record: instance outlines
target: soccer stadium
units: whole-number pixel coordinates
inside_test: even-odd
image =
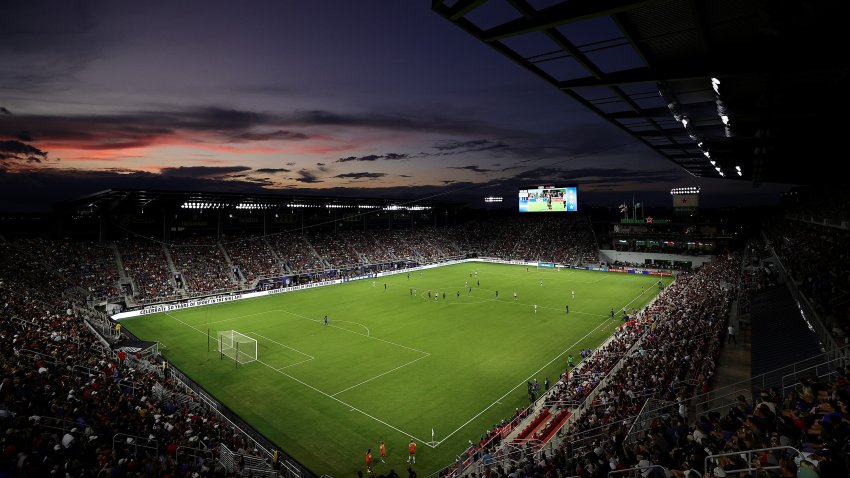
[[[50,62],[37,61],[25,89],[0,83],[0,396],[1,476],[41,477],[530,478],[836,478],[850,476],[850,196],[829,170],[842,145],[835,113],[850,107],[841,24],[847,7],[837,2],[603,2],[508,0],[433,0],[429,8],[375,4],[375,18],[390,18],[401,11],[443,33],[428,68],[455,47],[525,78],[458,89],[473,97],[489,90],[506,101],[557,103],[590,125],[564,141],[583,145],[561,150],[535,131],[547,118],[528,119],[525,109],[492,122],[493,137],[482,140],[482,118],[463,120],[455,90],[396,71],[405,98],[431,83],[440,114],[430,120],[305,110],[298,95],[340,98],[316,76],[307,81],[316,91],[250,86],[228,90],[248,104],[271,92],[298,106],[289,117],[270,107],[167,110],[163,103],[212,94],[214,79],[178,53],[202,40],[190,19],[197,7],[129,6],[105,9],[17,6],[20,25],[1,35],[22,53],[72,56],[93,37],[116,39],[78,58],[84,68],[61,64],[64,83],[38,78]],[[121,57],[161,34],[138,62],[167,70],[184,89],[168,90],[153,76],[138,80],[148,109],[131,115],[127,91],[97,86],[98,105],[75,89],[114,53]],[[307,34],[343,22],[367,21],[359,7],[338,5],[338,13],[312,5],[284,22],[309,45],[341,37]],[[233,27],[234,37],[272,34],[255,27],[287,13],[284,7],[260,3],[255,13],[214,5],[206,15]],[[383,21],[365,25],[371,54],[396,58]],[[248,77],[255,60],[242,48],[229,59]],[[26,25],[44,20],[52,32],[38,45]],[[363,92],[378,110],[397,93],[386,87],[377,100]],[[159,30],[137,36],[124,14],[145,30],[162,18]],[[59,92],[42,100],[26,99],[27,88]],[[676,174],[641,172],[659,161]],[[227,44],[202,45],[212,58]]]

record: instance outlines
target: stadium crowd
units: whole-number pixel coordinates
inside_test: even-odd
[[[2,449],[0,456],[0,476],[129,477],[211,477],[242,476],[239,470],[229,472],[213,459],[197,459],[179,450],[201,449],[206,457],[218,457],[221,444],[247,457],[255,450],[245,437],[214,413],[175,399],[181,390],[160,368],[139,362],[137,358],[114,354],[101,343],[84,321],[89,312],[74,306],[62,291],[71,284],[58,274],[50,275],[35,258],[17,254],[9,243],[0,242],[0,295],[2,327],[0,331],[0,422]]]
[[[799,290],[810,300],[826,326],[830,329],[837,342],[842,345],[850,344],[850,272],[850,253],[850,231],[788,219],[772,222],[765,230],[775,252],[790,275],[799,286]]]
[[[140,303],[147,303],[174,299],[179,296],[171,279],[171,274],[162,244],[153,242],[125,240],[117,243],[118,248],[126,274],[133,279],[136,294],[135,300]]]
[[[320,259],[302,237],[289,233],[281,233],[268,236],[267,238],[271,246],[292,272],[305,272],[321,270],[324,268]]]
[[[351,241],[349,241],[347,236],[334,233],[327,233],[311,232],[308,236],[308,241],[320,256],[324,258],[331,268],[345,268],[362,263]]]
[[[835,381],[828,384],[812,379],[784,397],[766,389],[754,406],[741,396],[739,406],[724,415],[712,410],[691,424],[687,414],[689,401],[710,391],[731,302],[740,284],[742,302],[771,279],[761,263],[768,256],[767,245],[756,240],[748,244],[744,258],[719,257],[692,273],[683,273],[643,311],[616,311],[622,324],[602,348],[584,353],[576,370],[569,365],[530,418],[532,424],[516,429],[530,412],[522,409],[493,427],[443,474],[456,473],[467,459],[484,461],[488,477],[578,476],[584,478],[602,478],[610,471],[638,467],[643,478],[689,478],[711,475],[717,478],[747,465],[733,458],[718,460],[714,469],[702,470],[703,456],[776,444],[792,444],[812,454],[800,464],[778,453],[760,455],[755,474],[760,478],[776,476],[769,465],[775,465],[783,477],[791,469],[814,469],[802,478],[846,477],[849,433],[846,405],[850,399],[850,369],[841,371]],[[162,371],[132,358],[117,358],[94,337],[84,321],[85,310],[72,306],[68,290],[80,286],[94,296],[117,293],[118,274],[112,246],[27,239],[16,243],[0,242],[0,298],[3,327],[0,331],[0,422],[5,430],[0,471],[11,475],[134,476],[229,476],[218,464],[176,455],[178,447],[201,448],[215,455],[220,444],[247,455],[253,447],[217,416],[173,399],[181,393]],[[334,235],[312,233],[305,237],[284,234],[220,243],[200,238],[167,247],[192,292],[222,290],[234,287],[225,253],[249,281],[275,271],[278,264],[269,245],[292,267],[321,269],[323,259],[332,266],[374,258],[433,262],[470,252],[521,260],[569,263],[598,261],[591,231],[578,218],[526,221],[518,219],[495,224],[484,221],[446,229],[350,231]],[[767,230],[774,249],[805,292],[823,310],[835,313],[833,298],[850,292],[846,249],[850,235],[826,234],[820,226],[794,221],[786,221]],[[139,300],[163,300],[176,297],[164,246],[154,242],[126,241],[115,243],[127,274],[134,279]],[[645,431],[630,428],[649,397],[668,404],[669,410],[655,418]],[[163,444],[164,453],[113,444],[117,432]],[[556,446],[538,454],[536,445],[551,439]],[[511,432],[521,440],[502,441]],[[570,419],[569,432],[563,433],[561,425]]]
[[[336,233],[314,229],[303,235],[280,233],[267,236],[223,237],[219,242],[210,237],[175,238],[171,244],[129,238],[105,244],[29,239],[14,242],[22,252],[50,259],[56,270],[83,290],[92,299],[118,299],[131,291],[119,289],[120,278],[128,279],[133,285],[129,303],[139,305],[253,288],[259,279],[301,274],[295,281],[300,283],[357,274],[365,268],[382,269],[399,262],[434,263],[474,254],[512,260],[554,262],[566,264],[598,264],[598,254],[593,234],[585,218],[549,218],[545,217],[480,221],[445,228],[425,227],[410,229],[347,230]],[[118,263],[123,265],[124,271],[119,275]]]
[[[563,476],[604,477],[612,469],[632,468],[652,456],[640,446],[652,448],[652,436],[633,445],[625,445],[623,433],[649,397],[676,404],[675,413],[679,413],[692,396],[709,392],[726,325],[726,320],[741,268],[740,259],[720,258],[691,274],[683,274],[642,311],[622,314],[623,323],[609,341],[584,359],[577,371],[567,368],[546,399],[539,413],[546,417],[535,427],[533,436],[523,438],[518,449],[516,443],[491,450],[475,450],[475,458],[489,457],[494,463],[517,449],[528,451],[517,465],[491,467],[490,474],[497,477],[516,476],[519,470],[527,476],[549,476],[557,470]],[[546,458],[534,457],[535,444],[552,436],[554,426],[559,426],[572,410],[577,414],[567,433],[553,438],[561,444]],[[594,396],[590,404],[575,411],[575,405],[588,398],[592,391]],[[450,474],[457,470],[449,468],[445,473]]]
[[[185,284],[191,295],[195,295],[199,293],[213,293],[231,290],[236,286],[232,278],[232,273],[218,243],[213,242],[206,238],[188,238],[183,240],[178,244],[173,244],[169,247],[176,269],[181,273]]]
[[[234,266],[238,268],[245,280],[249,284],[262,277],[279,277],[282,273],[279,262],[263,237],[248,237],[244,238],[232,239],[223,238],[222,243]]]
[[[50,241],[43,239],[26,239],[18,242],[24,254],[31,254],[41,258],[54,267],[60,274],[74,285],[83,288],[90,297],[98,299],[118,296],[119,292],[118,285],[118,273],[114,254],[110,247],[88,242]]]

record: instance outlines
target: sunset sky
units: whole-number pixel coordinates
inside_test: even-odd
[[[698,180],[429,10],[430,1],[402,1],[254,2],[108,2],[60,1],[6,3],[0,21],[0,198],[0,211],[45,210],[53,203],[113,187],[340,194],[350,196],[424,197],[436,194],[447,200],[472,201],[489,194],[515,195],[517,184],[578,183],[586,200],[604,205],[635,194],[667,206],[670,187],[702,185],[709,205],[772,201],[785,186],[767,184],[754,191],[750,183]]]

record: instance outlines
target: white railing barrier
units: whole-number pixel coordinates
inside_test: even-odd
[[[704,460],[704,469],[706,473],[714,468],[709,468],[710,464],[718,464],[718,458],[730,456],[734,456],[742,458],[748,465],[744,468],[729,470],[724,470],[727,476],[742,473],[749,473],[761,470],[778,470],[780,465],[770,465],[762,466],[760,463],[757,467],[753,467],[753,458],[758,459],[758,455],[764,452],[774,452],[778,451],[787,452],[789,451],[794,453],[802,460],[806,459],[801,451],[791,446],[780,446],[778,447],[773,447],[750,450],[730,452],[706,456]]]

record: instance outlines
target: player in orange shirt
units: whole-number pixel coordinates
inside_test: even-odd
[[[385,443],[381,440],[379,447],[379,451],[382,464],[383,463],[385,463],[386,454],[386,450]]]
[[[367,449],[365,460],[367,472],[371,474],[372,472],[371,465],[372,467],[372,458],[371,449]]]
[[[412,463],[415,464],[415,459],[416,443],[411,439],[410,443],[409,444],[409,452],[408,463]]]

